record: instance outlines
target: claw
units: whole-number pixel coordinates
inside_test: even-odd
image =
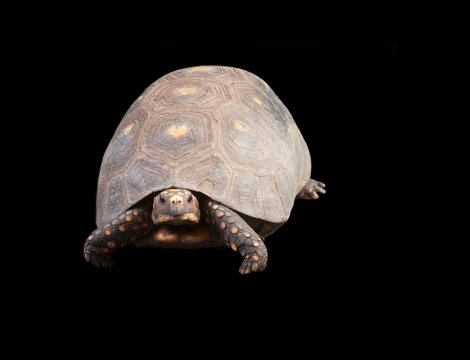
[[[91,258],[90,253],[88,252],[84,252],[84,255],[86,262],[90,262]]]
[[[257,261],[250,261],[244,260],[239,270],[240,273],[243,274],[247,274],[253,272],[261,271],[264,270],[265,266],[260,266],[260,263]]]
[[[239,270],[240,274],[247,274],[251,272],[246,264],[242,264],[242,265]]]

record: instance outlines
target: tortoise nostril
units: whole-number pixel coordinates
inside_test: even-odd
[[[170,202],[173,204],[182,203],[183,200],[181,196],[177,195],[173,195],[170,199]]]

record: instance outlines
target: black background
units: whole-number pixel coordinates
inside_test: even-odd
[[[279,310],[289,304],[289,311],[282,316],[288,318],[320,313],[324,317],[349,316],[381,309],[393,316],[404,292],[396,292],[405,275],[405,245],[399,225],[399,215],[404,205],[396,189],[403,155],[397,145],[404,142],[399,111],[401,102],[399,88],[400,62],[400,44],[392,41],[346,42],[290,42],[274,43],[220,42],[165,43],[93,41],[36,46],[28,50],[30,76],[38,86],[35,90],[39,100],[34,113],[45,119],[36,129],[42,144],[39,174],[44,181],[45,211],[47,218],[40,227],[48,238],[47,247],[40,247],[43,254],[35,265],[41,276],[39,282],[52,282],[57,289],[73,290],[93,302],[98,292],[135,294],[143,308],[190,309],[197,303],[233,311],[239,315],[268,304]],[[116,254],[118,265],[112,269],[97,269],[83,260],[82,251],[84,240],[95,227],[95,201],[97,180],[102,156],[117,126],[127,109],[148,85],[170,71],[195,65],[224,65],[238,67],[254,73],[267,82],[291,112],[308,145],[312,159],[312,177],[327,183],[327,194],[314,201],[297,201],[288,222],[265,241],[270,255],[265,272],[242,276],[238,274],[241,257],[228,249],[186,250],[139,249],[129,247]],[[280,314],[277,310],[265,310],[269,315]]]

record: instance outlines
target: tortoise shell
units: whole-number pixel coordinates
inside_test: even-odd
[[[149,86],[132,105],[121,121],[104,155],[98,180],[96,221],[99,228],[151,194],[169,188],[182,188],[199,192],[245,215],[275,223],[283,223],[288,219],[296,196],[310,177],[311,163],[308,148],[290,113],[268,85],[262,79],[247,71],[236,68],[220,66],[200,66],[177,70],[162,77]]]

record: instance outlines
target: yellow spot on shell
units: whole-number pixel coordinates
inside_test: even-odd
[[[263,80],[261,80],[265,87],[267,88],[270,86]]]
[[[189,243],[196,243],[204,241],[205,239],[209,239],[211,236],[210,232],[209,227],[205,226],[197,226],[190,231],[186,231],[183,235],[184,239],[184,242]]]
[[[253,97],[253,102],[254,100],[257,104],[261,105],[262,103],[260,99],[256,97]]]
[[[180,95],[190,95],[194,94],[198,92],[197,88],[193,87],[190,87],[186,88],[181,88],[177,90],[177,93]]]
[[[164,228],[157,230],[157,231],[154,236],[154,239],[158,241],[167,242],[172,242],[176,241],[178,237],[176,232],[169,230],[171,229],[165,228]]]
[[[244,125],[238,122],[236,122],[235,125],[236,129],[243,132],[246,130],[244,126],[242,126]]]
[[[174,136],[172,137],[178,138],[185,135],[187,133],[187,129],[188,129],[186,124],[183,125],[177,128],[175,125],[172,125],[169,131],[169,135]]]
[[[198,67],[194,67],[188,70],[188,72],[194,72],[205,71],[208,69],[204,66],[196,66]]]
[[[124,129],[123,134],[127,134],[131,131],[134,126],[134,124],[131,124],[129,125]]]

